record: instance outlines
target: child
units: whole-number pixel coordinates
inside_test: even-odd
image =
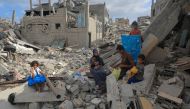
[[[94,78],[96,86],[96,89],[100,89],[100,90],[104,91],[105,84],[106,78],[106,73],[103,67],[100,63],[101,63],[100,60],[96,59],[94,63],[94,67],[95,68],[91,69],[91,72]]]
[[[39,69],[39,65],[38,61],[34,61],[30,64],[31,66],[30,72],[31,76],[32,81],[33,79],[34,84],[32,85],[34,85],[37,92],[42,92],[43,88],[45,84],[45,76],[41,70]],[[36,78],[38,75],[39,78],[37,79],[41,79],[40,82],[37,82]]]
[[[129,84],[133,83],[137,83],[138,82],[143,81],[144,77],[143,79],[144,73],[144,68],[145,60],[145,56],[142,54],[141,53],[138,57],[138,62],[136,66],[137,70],[137,73],[131,77],[129,79],[127,83]]]

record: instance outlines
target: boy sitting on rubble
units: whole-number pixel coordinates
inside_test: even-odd
[[[28,85],[31,86],[35,86],[35,88],[37,92],[42,92],[43,89],[46,81],[45,76],[42,70],[40,70],[38,61],[34,61],[29,65],[31,65],[30,74],[31,74],[28,79]]]
[[[144,80],[143,75],[144,77],[144,71],[145,57],[143,54],[140,54],[138,57],[138,62],[136,66],[131,69],[128,73],[128,83],[127,81],[128,84],[140,82]]]

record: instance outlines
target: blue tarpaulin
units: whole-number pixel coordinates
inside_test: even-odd
[[[139,35],[121,35],[121,41],[123,46],[126,52],[127,51],[130,55],[131,53],[131,55],[133,58],[135,62],[136,63],[137,63],[138,55],[140,54],[141,50],[142,43],[141,40],[141,36]]]

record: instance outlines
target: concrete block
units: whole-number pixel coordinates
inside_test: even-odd
[[[38,103],[31,103],[30,102],[29,107],[28,109],[40,109],[40,104]]]
[[[100,103],[99,105],[99,109],[106,109],[106,105],[104,103]]]
[[[74,84],[75,85],[68,85],[66,86],[67,90],[71,92],[71,93],[75,95],[79,94],[80,90],[79,91],[79,86]]]
[[[43,107],[40,109],[54,109],[54,105],[49,103],[45,103],[44,105],[43,103]]]
[[[5,75],[8,74],[9,70],[6,68],[7,67],[2,64],[0,64],[0,73],[1,75]]]
[[[86,95],[85,100],[87,102],[91,101],[92,99],[96,97],[96,95]]]
[[[174,97],[179,97],[181,95],[184,88],[184,82],[183,81],[178,78],[180,77],[176,77],[177,81],[176,84],[170,84],[167,82],[165,82],[159,87],[158,92],[163,92],[168,94]]]
[[[95,109],[95,105],[90,105],[89,107],[88,105],[86,109]]]
[[[111,109],[127,109],[127,105],[122,101],[112,101]]]
[[[73,101],[74,107],[79,108],[83,106],[84,106],[84,101],[80,98],[75,98]]]
[[[98,105],[101,103],[101,99],[99,98],[95,98],[91,100],[91,104],[92,103],[97,106]]]
[[[75,109],[73,107],[73,103],[70,101],[67,100],[62,103],[61,104],[59,107],[59,109]]]

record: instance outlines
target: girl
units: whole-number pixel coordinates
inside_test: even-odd
[[[43,88],[45,84],[45,80],[46,82],[45,77],[45,76],[42,71],[42,70],[39,69],[39,65],[38,61],[34,61],[30,64],[31,66],[30,72],[31,76],[31,80],[32,78],[34,82],[33,86],[34,85],[37,92],[42,92]],[[38,80],[39,80],[41,81],[37,81],[36,77],[37,79],[38,76]]]

